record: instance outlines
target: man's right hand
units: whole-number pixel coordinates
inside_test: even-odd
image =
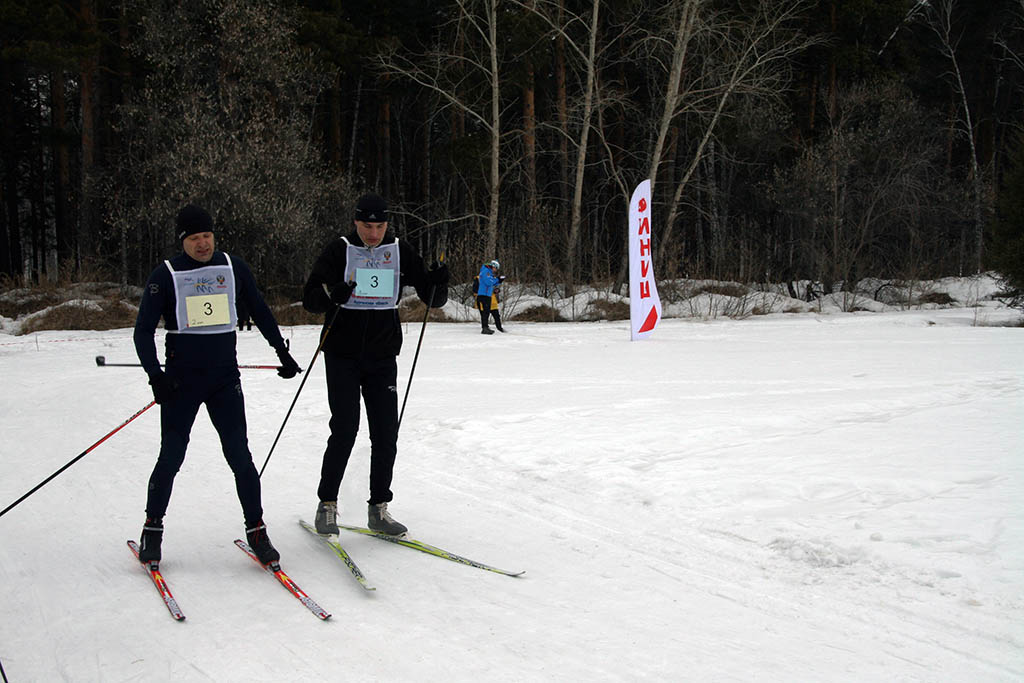
[[[355,283],[348,283],[343,281],[333,285],[330,289],[330,298],[332,302],[337,305],[343,305],[348,301],[355,287]]]
[[[158,404],[163,404],[171,400],[179,387],[177,380],[171,377],[162,371],[157,371],[149,376],[149,383],[152,388],[155,401]]]

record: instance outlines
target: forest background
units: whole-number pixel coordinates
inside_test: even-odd
[[[219,246],[245,257],[272,298],[294,301],[322,244],[348,229],[355,197],[371,189],[390,199],[394,229],[430,259],[446,258],[456,282],[467,282],[485,260],[499,257],[509,277],[566,295],[584,283],[619,291],[627,275],[627,199],[641,179],[652,179],[655,267],[659,277],[786,283],[795,298],[845,288],[866,277],[912,280],[999,270],[1020,285],[1024,273],[1024,0],[395,0],[373,3],[315,0],[0,0],[0,288],[97,279],[138,286],[160,259],[178,251],[172,220],[180,206],[196,201],[213,213]]]

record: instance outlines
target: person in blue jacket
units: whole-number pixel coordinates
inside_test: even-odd
[[[478,282],[476,300],[481,320],[482,334],[489,335],[495,333],[489,328],[488,321],[492,311],[491,301],[495,288],[504,280],[504,276],[497,275],[500,265],[498,260],[492,260],[482,266],[477,278]],[[496,316],[496,326],[500,331],[504,331],[501,326],[500,319]]]
[[[160,562],[164,516],[170,499],[174,478],[183,462],[192,427],[200,407],[203,403],[220,438],[223,454],[234,475],[237,494],[242,507],[248,543],[263,564],[279,561],[279,553],[270,542],[263,519],[260,479],[248,447],[244,403],[236,355],[236,327],[242,305],[282,362],[277,374],[288,380],[301,371],[289,352],[276,321],[258,289],[251,270],[242,259],[215,249],[212,217],[202,208],[191,204],[181,209],[176,218],[177,235],[184,252],[158,265],[149,277],[142,297],[134,331],[135,349],[149,380],[156,403],[160,405],[161,431],[160,451],[148,485],[145,522],[140,543],[140,562]],[[165,345],[166,371],[159,364],[154,334],[161,317],[166,328]]]

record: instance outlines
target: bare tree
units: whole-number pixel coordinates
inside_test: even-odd
[[[580,248],[585,174],[588,162],[588,148],[595,112],[601,99],[598,89],[601,54],[620,34],[605,37],[605,45],[598,45],[601,0],[592,0],[589,9],[589,16],[575,14],[567,9],[563,0],[532,0],[519,4],[544,20],[555,39],[556,51],[556,71],[559,138],[563,165],[569,158],[568,148],[571,143],[575,150],[572,184],[565,276],[567,292],[571,294],[576,278]],[[568,97],[567,74],[568,56],[573,57],[580,76],[579,106],[572,108],[579,113],[575,118],[570,117],[566,101]],[[584,42],[576,37],[576,26],[583,27]]]
[[[585,63],[586,76],[583,97],[583,110],[580,122],[579,140],[577,146],[568,246],[567,271],[567,291],[571,294],[575,282],[576,264],[579,249],[581,216],[584,175],[587,158],[587,147],[594,102],[595,76],[595,60],[600,0],[592,0],[592,11],[588,34]]]
[[[487,133],[489,158],[487,166],[488,194],[483,254],[494,254],[497,246],[501,182],[501,148],[502,140],[499,65],[498,0],[456,0],[457,15],[438,31],[438,42],[434,48],[424,53],[408,53],[396,47],[379,55],[379,64],[383,71],[408,80],[436,95],[442,103],[441,110],[452,108],[454,115],[468,117],[472,124],[483,129]],[[472,210],[465,217],[472,217]]]
[[[805,269],[822,282],[827,293],[838,283],[848,290],[863,275],[881,275],[883,270],[913,272],[912,262],[921,255],[901,252],[904,263],[893,262],[894,246],[917,241],[922,204],[942,206],[942,191],[935,181],[942,147],[928,116],[904,89],[893,82],[875,82],[837,90],[834,112],[825,118],[825,134],[820,142],[805,147],[791,169],[777,178],[774,187],[780,212],[793,217],[800,226],[797,238],[805,259]],[[925,238],[930,242],[940,242],[947,251],[950,244],[932,235]]]
[[[685,117],[699,134],[687,165],[675,183],[658,249],[657,260],[663,267],[667,255],[674,246],[672,239],[673,228],[680,209],[682,196],[718,126],[735,97],[779,98],[788,84],[790,67],[796,56],[821,40],[798,31],[799,21],[811,4],[806,0],[761,0],[749,11],[736,15],[715,11],[707,0],[680,0],[667,8],[679,17],[672,25],[674,29],[672,73],[667,74],[664,111],[659,126],[659,139],[677,117]],[[694,40],[699,42],[699,63],[687,66],[686,57]],[[672,85],[677,65],[683,76],[681,83]],[[654,156],[651,165],[653,170],[662,160]]]
[[[939,52],[947,62],[946,76],[951,86],[953,95],[957,101],[957,111],[954,121],[954,128],[968,143],[972,190],[973,230],[975,245],[975,260],[976,272],[981,272],[983,261],[983,198],[984,190],[975,139],[975,127],[958,54],[960,36],[953,16],[958,0],[932,0],[919,3],[921,19],[938,40]]]

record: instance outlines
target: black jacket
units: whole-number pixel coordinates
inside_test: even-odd
[[[178,330],[175,307],[176,301],[172,276],[165,263],[160,263],[151,274],[141,300],[134,331],[134,342],[139,359],[146,372],[152,374],[160,369],[154,337],[154,333],[162,316],[167,330]],[[204,335],[166,334],[165,341],[168,366],[187,367],[216,367],[237,365],[236,350],[236,333],[232,331],[219,334]],[[245,309],[273,349],[285,348],[284,341],[273,315],[258,289],[250,268],[241,258],[231,255],[236,293],[236,309]],[[169,260],[176,271],[185,271],[211,265],[227,265],[227,259],[222,251],[215,251],[209,262],[201,263],[182,253]]]
[[[402,332],[397,309],[369,310],[339,308],[323,346],[323,350],[343,357],[375,359],[399,355],[402,343]],[[327,245],[315,263],[304,288],[303,301],[304,308],[312,313],[325,313],[324,331],[332,320],[336,307],[330,300],[329,289],[343,280],[348,246],[342,239],[335,239]],[[400,287],[413,286],[421,301],[435,307],[444,306],[448,297],[447,286],[435,287],[431,301],[431,286],[427,281],[426,270],[423,260],[407,242],[399,240]],[[347,239],[352,245],[365,246],[354,229]],[[397,240],[388,232],[381,244],[392,244]]]

